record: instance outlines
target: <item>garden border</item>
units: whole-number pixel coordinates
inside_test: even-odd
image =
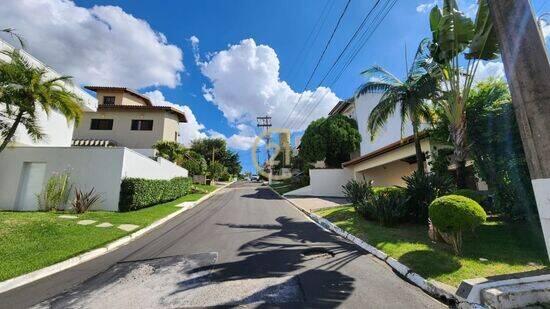
[[[65,270],[106,254],[128,244],[161,225],[182,213],[196,206],[214,195],[221,190],[236,182],[232,181],[207,194],[196,201],[189,207],[183,207],[131,234],[115,240],[103,246],[83,253],[52,265],[0,282],[0,294],[4,293],[27,284],[29,284],[46,277]]]
[[[418,287],[431,296],[448,303],[461,304],[465,305],[466,301],[457,295],[437,286],[428,280],[419,275],[403,264],[359,238],[343,230],[328,220],[325,219],[300,207],[284,196],[275,191],[271,186],[268,186],[273,192],[288,202],[294,207],[305,215],[311,220],[324,229],[331,231],[348,240],[387,264],[396,272],[405,279]]]

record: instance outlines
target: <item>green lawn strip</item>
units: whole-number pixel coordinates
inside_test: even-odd
[[[270,185],[271,187],[272,188],[281,195],[286,193],[300,188],[302,186],[296,185],[298,184],[284,182],[281,182],[277,183],[273,183]]]
[[[352,207],[344,206],[316,211],[319,215],[331,221],[341,228],[366,241],[409,267],[422,276],[455,286],[465,279],[520,272],[548,268],[550,265],[547,261],[542,238],[539,233],[529,232],[529,223],[506,224],[501,222],[489,222],[479,227],[475,234],[467,233],[464,236],[463,252],[461,256],[454,256],[449,247],[443,244],[432,242],[427,236],[427,227],[419,225],[406,224],[391,228],[382,226],[374,222],[368,221],[359,216]],[[488,259],[486,262],[478,260],[481,258]]]
[[[49,212],[0,212],[0,281],[21,275],[56,263],[103,245],[131,233],[115,228],[119,224],[134,224],[142,228],[180,209],[175,205],[188,201],[195,201],[206,194],[197,193],[187,195],[174,201],[135,211],[125,212],[92,211],[79,215],[77,219],[62,219],[58,217],[61,213]],[[77,221],[85,219],[94,220],[98,223],[109,222],[115,226],[107,228],[99,228],[92,225],[85,226],[76,224]],[[204,186],[205,190],[212,191],[217,187],[211,186]]]

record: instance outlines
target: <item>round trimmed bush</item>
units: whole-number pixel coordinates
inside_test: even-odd
[[[448,233],[458,233],[464,230],[472,230],[486,221],[487,216],[483,208],[474,200],[460,195],[447,195],[436,199],[429,205],[429,216],[433,225],[443,232]]]

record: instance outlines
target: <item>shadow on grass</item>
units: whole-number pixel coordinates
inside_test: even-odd
[[[417,272],[421,273],[424,276],[431,277],[431,278],[457,271],[461,266],[459,259],[443,252],[431,250],[419,250],[415,251],[411,251],[404,254],[398,259],[401,263],[407,265]]]

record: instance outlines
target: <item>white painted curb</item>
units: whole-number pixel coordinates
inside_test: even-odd
[[[197,200],[194,205],[180,209],[131,234],[118,239],[101,247],[81,254],[63,261],[29,273],[0,282],[0,293],[3,293],[38,280],[86,262],[126,245],[182,213],[194,207],[214,195],[219,191],[234,183],[236,181],[233,181],[211,192]]]
[[[405,265],[390,257],[385,253],[357,237],[343,230],[331,222],[314,213],[312,213],[300,207],[287,198],[275,191],[272,187],[268,187],[279,196],[287,201],[296,208],[317,224],[327,230],[329,230],[350,241],[383,261],[395,271],[412,283],[433,297],[458,303],[463,301],[460,297],[437,286],[411,270]]]

